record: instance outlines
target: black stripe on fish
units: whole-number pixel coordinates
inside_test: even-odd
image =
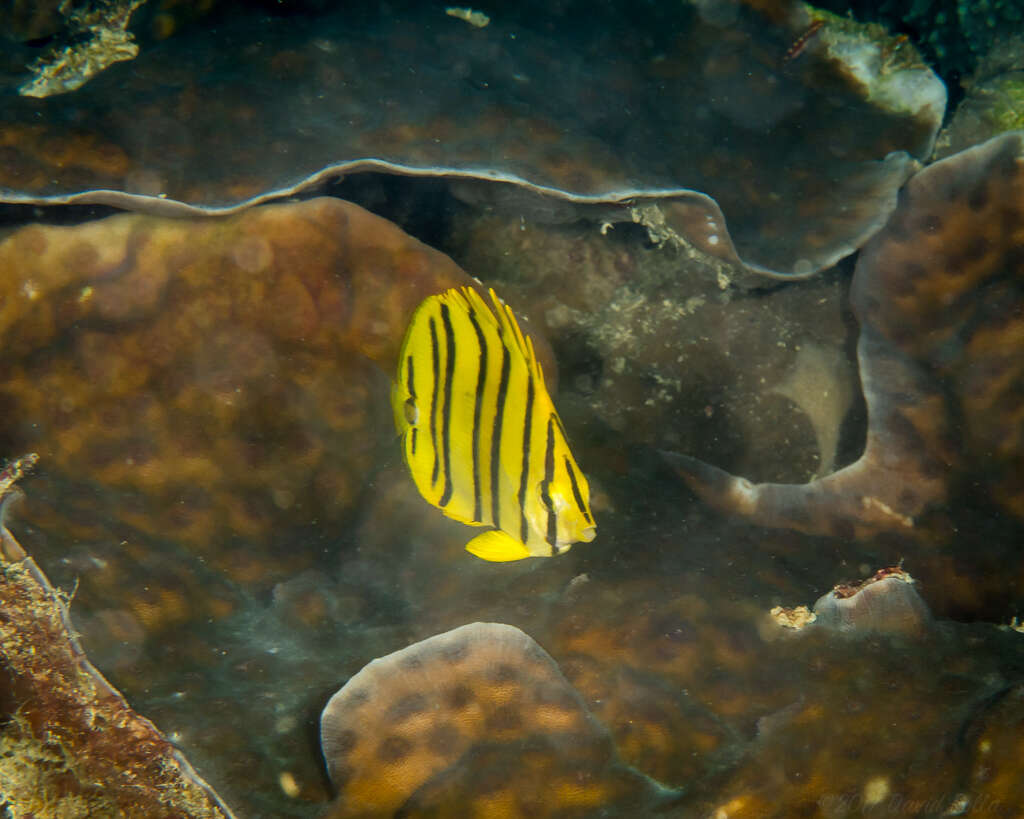
[[[541,498],[548,510],[547,523],[547,541],[551,545],[552,555],[556,554],[557,534],[557,516],[550,493],[550,486],[553,480],[555,463],[554,452],[555,433],[553,414],[548,417],[545,459],[545,473],[541,488]]]
[[[559,416],[555,412],[554,418],[563,439],[568,446],[568,436]]]
[[[583,500],[572,463],[568,456],[564,456],[565,467],[569,477],[573,494],[577,507],[582,513],[587,523],[593,525],[593,521]]]
[[[479,355],[477,373],[477,382],[474,407],[472,441],[474,512],[473,519],[478,522],[482,521],[481,468],[480,458],[481,414],[488,367],[488,357],[486,340],[473,309],[468,308],[468,317],[475,331],[479,347]]]
[[[407,388],[409,395],[408,401],[418,414],[418,409],[416,406],[416,397],[414,381],[414,369],[413,358],[410,354],[406,359],[407,363]],[[417,430],[415,426],[411,428],[411,454],[414,456],[416,452],[416,434]]]
[[[532,375],[527,374],[527,397],[524,413],[522,461],[518,499],[521,518],[521,534],[520,538],[523,543],[527,542],[529,533],[528,522],[525,510],[526,492],[528,481],[530,462],[530,448],[531,430],[533,426],[534,382]]]
[[[445,485],[439,504],[443,509],[450,501],[453,493],[451,460],[450,451],[451,402],[454,376],[456,351],[454,332],[452,326],[448,304],[441,302],[441,316],[444,327],[446,347],[444,402],[442,412],[443,466]]]
[[[437,408],[439,399],[440,373],[439,351],[435,320],[431,315],[429,323],[432,357],[432,377],[433,391],[430,412],[430,436],[434,451],[434,458],[431,485],[435,485],[438,479],[440,463],[439,459],[440,455],[437,444],[436,423]]]
[[[503,360],[495,406],[495,414],[491,450],[490,474],[491,478],[492,526],[500,529],[500,503],[499,480],[501,443],[504,407],[506,399],[511,363],[510,351],[503,343]]]

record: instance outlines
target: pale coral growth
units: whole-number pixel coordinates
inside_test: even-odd
[[[775,606],[770,611],[770,616],[775,623],[784,628],[799,630],[814,622],[818,617],[806,605],[792,607]]]
[[[116,62],[134,59],[139,54],[139,48],[127,27],[133,13],[146,0],[103,0],[94,6],[90,5],[83,9],[77,9],[71,4],[62,4],[61,9],[69,5],[69,24],[83,33],[87,32],[90,36],[82,42],[52,51],[39,58],[31,67],[35,77],[19,87],[19,95],[33,97],[46,97],[71,91],[81,87],[94,76]]]
[[[480,11],[469,8],[461,7],[448,7],[444,12],[448,15],[464,21],[477,28],[482,28],[487,26],[490,22],[489,16]]]

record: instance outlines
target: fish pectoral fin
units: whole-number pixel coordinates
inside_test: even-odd
[[[501,530],[489,530],[472,539],[465,547],[467,551],[479,558],[493,562],[505,562],[519,560],[531,556],[525,545]]]

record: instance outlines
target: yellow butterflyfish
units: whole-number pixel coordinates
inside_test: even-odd
[[[531,339],[523,334],[512,311],[490,289],[493,311],[475,289],[463,286],[427,298],[415,310],[402,345],[392,399],[396,425],[402,437],[405,460],[420,494],[447,516],[468,525],[490,527],[467,544],[467,551],[487,561],[510,561],[532,556],[551,556],[567,551],[575,541],[591,541],[597,532],[589,504],[589,485],[570,452],[564,429],[548,393]]]

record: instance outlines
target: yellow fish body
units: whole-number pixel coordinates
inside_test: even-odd
[[[551,401],[531,340],[523,334],[512,312],[490,289],[493,311],[474,288],[464,287],[429,297],[418,306],[405,333],[392,400],[396,425],[402,437],[405,459],[420,494],[447,516],[469,525],[491,527],[466,545],[468,551],[486,560],[505,561],[563,553],[576,541],[591,541],[597,532],[589,505],[589,485],[572,456],[562,424]]]

